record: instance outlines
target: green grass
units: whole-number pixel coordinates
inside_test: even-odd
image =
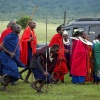
[[[8,91],[11,91],[9,92],[1,92],[0,90],[0,100],[100,100],[100,84],[98,85],[94,85],[90,83],[86,83],[85,85],[76,85],[71,83],[71,76],[70,78],[68,74],[65,77],[65,83],[63,84],[59,82],[58,84],[49,84],[48,87],[48,91],[49,92],[40,94],[35,91],[35,90],[30,87],[30,84],[25,83],[21,80],[17,81],[16,86],[11,86],[10,84],[7,88]],[[37,28],[35,29],[38,40],[39,43],[44,42],[45,42],[45,32],[46,34],[45,29],[46,31],[45,27],[45,23],[37,23]],[[48,41],[49,41],[54,33],[56,33],[56,31],[55,30],[58,25],[54,24],[48,24]],[[0,23],[0,32],[2,32],[2,30],[6,28],[6,26],[7,22],[4,22]],[[32,80],[32,76],[31,74],[29,81],[31,82]],[[46,86],[46,84],[43,88],[44,93],[45,92]],[[26,75],[26,71],[24,74],[23,72],[23,77],[27,76]],[[2,27],[1,25],[2,23]]]
[[[46,24],[44,23],[37,23],[37,26],[35,30],[39,44],[41,42],[45,42],[46,40]],[[50,41],[50,40],[54,33],[55,35],[56,32],[56,27],[59,25],[55,24],[47,24],[47,40]]]
[[[65,77],[65,82],[64,84],[59,82],[58,84],[49,84],[48,87],[48,92],[45,93],[46,86],[46,84],[43,88],[44,93],[40,93],[42,94],[36,92],[35,90],[31,88],[29,83],[25,83],[21,80],[19,80],[16,84],[16,86],[12,86],[10,85],[7,87],[8,91],[11,91],[9,92],[0,92],[0,100],[99,100],[100,98],[100,85],[94,85],[90,83],[86,83],[86,85],[76,85],[71,83],[71,79],[67,74]],[[32,76],[30,76],[30,81],[32,81]],[[26,73],[25,72],[23,76],[25,77]]]
[[[6,29],[8,21],[0,21],[0,32],[1,34],[3,30]]]

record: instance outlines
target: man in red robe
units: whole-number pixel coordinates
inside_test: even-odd
[[[73,37],[70,37],[72,40],[71,41],[72,41],[72,44],[71,44],[71,50],[70,50],[70,69],[72,65],[72,58],[73,58],[73,55],[77,42],[79,39],[78,38],[80,36],[80,32],[78,31],[75,32],[75,34],[73,34]],[[71,75],[71,72],[70,72],[70,75]],[[71,71],[71,70],[70,70]]]
[[[50,47],[54,44],[58,44],[59,46],[58,57],[57,62],[55,68],[53,72],[54,73],[53,76],[54,74],[54,79],[57,81],[61,80],[59,81],[64,82],[64,76],[68,71],[66,64],[67,61],[66,60],[64,55],[65,49],[64,48],[63,39],[62,35],[64,30],[63,27],[59,26],[58,26],[56,31],[59,33],[55,34],[51,40],[49,45]]]
[[[32,55],[36,53],[36,48],[37,40],[34,30],[36,26],[36,23],[32,21],[30,21],[27,28],[25,29],[20,42],[21,44],[21,49],[22,49],[20,57],[21,60],[26,66],[29,66],[29,64],[32,57]],[[21,74],[25,71],[29,69],[28,73],[24,81],[24,82],[28,82],[28,79],[31,73],[31,69],[30,71],[29,67],[28,68],[21,71],[20,74]]]
[[[0,45],[3,41],[5,36],[6,36],[13,31],[12,30],[11,28],[13,24],[14,25],[17,23],[15,21],[11,20],[8,27],[1,33],[0,41]]]
[[[86,62],[87,58],[86,60],[87,53],[87,49],[86,48],[87,44],[85,43],[86,33],[85,32],[81,32],[80,35],[82,37],[79,37],[79,40],[78,40],[73,53],[72,62],[71,67],[72,81],[74,84],[79,83],[79,84],[83,84],[85,82],[85,78],[87,73],[86,63],[87,64]]]

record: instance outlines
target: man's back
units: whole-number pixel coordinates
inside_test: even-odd
[[[8,35],[8,34],[12,32],[11,28],[9,27],[5,29],[2,33],[0,39],[0,45],[3,41],[4,37]]]

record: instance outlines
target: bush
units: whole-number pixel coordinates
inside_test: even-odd
[[[16,23],[20,25],[21,25],[22,29],[26,28],[27,25],[29,20],[30,20],[30,17],[28,16],[23,16],[17,20]]]

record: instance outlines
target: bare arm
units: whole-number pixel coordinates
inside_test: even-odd
[[[11,58],[14,57],[15,54],[11,52],[5,48],[3,43],[2,42],[1,48],[2,50],[11,56]]]
[[[41,62],[41,58],[39,56],[37,60],[37,61],[39,69],[40,69],[45,76],[49,75],[48,74],[48,72],[46,72],[43,68],[41,63],[39,62]]]
[[[41,63],[41,59],[40,56],[38,56],[37,61],[38,66],[40,70],[44,73],[45,72],[43,68]]]

